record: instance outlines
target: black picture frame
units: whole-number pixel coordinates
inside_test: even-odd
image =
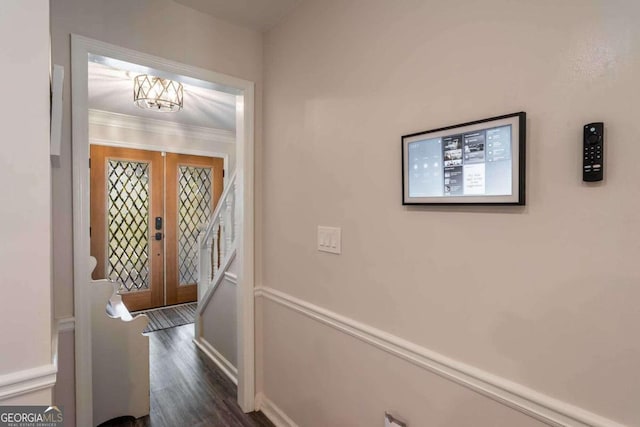
[[[518,112],[434,129],[401,136],[402,202],[403,206],[429,205],[466,206],[473,205],[510,206],[521,206],[526,205],[526,112]],[[478,125],[487,125],[486,129],[491,129],[492,124],[498,125],[506,121],[517,123],[517,134],[512,133],[511,137],[512,151],[517,147],[517,156],[512,156],[512,178],[517,177],[517,183],[512,183],[512,190],[516,191],[517,195],[504,196],[484,195],[471,197],[467,196],[408,197],[408,185],[409,177],[407,168],[408,160],[407,148],[412,139],[448,131],[459,130],[461,135],[467,130]]]

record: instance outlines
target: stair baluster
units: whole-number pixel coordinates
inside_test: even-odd
[[[204,224],[198,239],[200,252],[198,270],[198,300],[202,299],[212,285],[217,283],[224,272],[223,267],[234,252],[236,242],[236,238],[239,234],[238,225],[235,220],[236,210],[236,192],[238,188],[236,184],[236,175],[234,174],[230,179],[228,184],[219,200],[215,210],[207,224]]]

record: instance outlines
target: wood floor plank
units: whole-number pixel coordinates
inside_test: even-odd
[[[123,417],[103,423],[100,427],[186,427],[190,426],[205,427],[274,427],[262,412],[244,414],[236,402],[237,387],[209,358],[197,349],[193,342],[193,324],[149,333],[150,343],[150,368],[151,410],[149,416],[138,419]]]

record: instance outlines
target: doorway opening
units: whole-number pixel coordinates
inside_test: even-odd
[[[223,191],[224,162],[223,158],[199,156],[97,145],[91,145],[91,255],[98,261],[92,276],[94,280],[105,278],[119,283],[123,302],[131,312],[197,301],[198,261],[198,238],[203,225],[207,224]]]
[[[198,259],[203,260],[202,247],[194,248],[205,217],[213,215],[219,198],[230,192],[226,181],[233,181],[230,213],[236,225],[234,232],[234,276],[237,286],[235,301],[237,401],[244,413],[254,411],[254,406],[253,215],[253,136],[254,84],[248,81],[175,62],[78,36],[72,34],[72,110],[74,246],[74,288],[76,356],[76,418],[79,425],[93,425],[92,337],[89,283],[92,279],[90,256],[95,257],[99,266],[93,278],[108,278],[122,283],[120,294],[131,311],[187,302],[198,298]],[[207,102],[209,106],[227,113],[233,122],[233,129],[168,119],[164,112],[161,118],[132,115],[105,107],[117,93],[118,76],[103,75],[107,88],[101,97],[93,98],[91,93],[91,67],[103,71],[104,67],[121,70],[127,78],[138,71],[178,81],[197,90],[214,91],[233,103]],[[202,330],[196,318],[195,337],[196,344]],[[141,133],[154,134],[142,140],[134,135]],[[90,157],[91,168],[85,167]]]

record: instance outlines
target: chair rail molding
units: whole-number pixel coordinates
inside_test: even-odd
[[[3,400],[19,396],[41,390],[53,387],[56,383],[57,369],[56,363],[51,363],[45,365],[6,374],[0,376],[0,405]]]
[[[0,406],[4,400],[54,387],[57,381],[58,363],[58,339],[59,333],[63,332],[61,319],[54,323],[51,339],[51,363],[0,375]]]
[[[233,273],[226,271],[225,270],[224,276],[226,280],[230,283],[234,285],[237,285],[238,279],[237,275],[236,275]]]
[[[74,331],[75,329],[75,319],[72,315],[68,317],[60,318],[56,319],[58,324],[58,330],[60,333],[65,332]]]
[[[514,382],[458,361],[397,336],[357,321],[269,287],[256,287],[254,293],[256,297],[262,297],[351,336],[419,367],[460,385],[533,418],[555,427],[626,427],[619,423],[563,401],[554,398]]]

